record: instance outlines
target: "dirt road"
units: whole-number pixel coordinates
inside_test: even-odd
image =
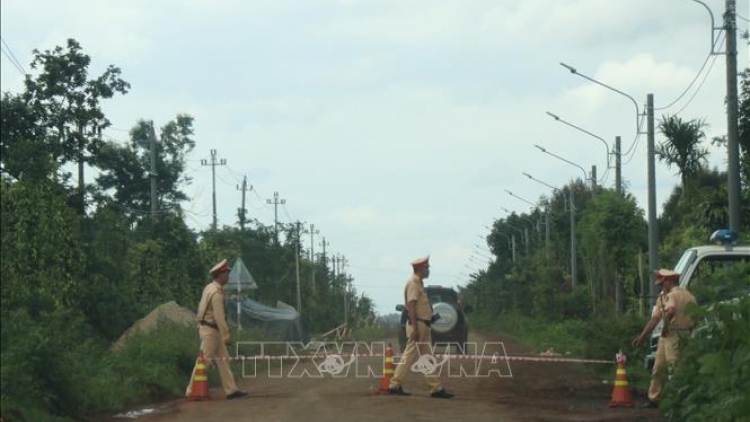
[[[509,369],[513,372],[481,378],[461,376],[457,368],[453,368],[443,377],[445,387],[457,397],[447,400],[430,398],[422,374],[411,374],[404,388],[414,394],[408,397],[373,394],[379,387],[380,379],[351,376],[339,378],[328,376],[318,378],[308,377],[289,378],[259,373],[254,379],[239,379],[240,387],[250,392],[249,399],[225,400],[219,390],[211,390],[213,400],[196,402],[179,400],[157,406],[155,413],[138,418],[138,422],[269,421],[409,421],[518,421],[529,422],[558,421],[662,421],[656,410],[637,408],[644,398],[635,397],[636,408],[609,408],[608,404],[612,394],[612,386],[592,378],[577,364],[567,363],[511,362]],[[508,339],[489,339],[473,336],[469,339],[480,344],[486,341],[502,341],[508,355],[528,355],[531,351]],[[306,367],[314,371],[314,364],[308,362],[295,368],[298,374]],[[461,363],[468,374],[477,367],[471,362]],[[374,358],[373,365],[382,365],[380,358]]]

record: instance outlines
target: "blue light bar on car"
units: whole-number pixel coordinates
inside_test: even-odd
[[[738,238],[737,232],[731,230],[725,229],[714,231],[710,237],[710,242],[715,244],[726,245],[732,245],[736,243]]]

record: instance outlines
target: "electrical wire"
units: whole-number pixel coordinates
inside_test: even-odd
[[[636,137],[631,145],[625,153],[626,159],[621,165],[625,165],[629,163],[634,158],[640,136],[642,134],[642,130],[643,124],[647,116],[642,115],[638,124]]]
[[[652,109],[655,111],[665,110],[670,108],[683,98],[692,87],[699,77],[705,68],[706,64],[713,55],[715,60],[715,55],[712,54],[716,46],[720,44],[721,37],[718,37],[712,47],[711,51],[707,54],[705,59],[703,63],[700,68],[686,88],[682,92],[679,96],[667,105],[663,107]]]
[[[692,102],[704,84],[714,65],[718,56],[714,56],[712,61],[709,67],[700,83],[693,94],[689,99],[686,104],[675,113],[674,112],[674,116],[678,115],[688,107]]]
[[[3,54],[8,58],[11,63],[22,75],[27,76],[25,69],[17,59],[13,53],[12,50],[4,39],[0,36],[0,40],[5,48],[1,49]]]
[[[3,47],[0,51],[8,58],[11,63],[18,71],[20,73],[25,76],[26,75],[23,71],[12,59],[8,54],[4,48]]]

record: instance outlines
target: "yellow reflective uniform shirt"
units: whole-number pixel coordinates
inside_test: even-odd
[[[222,286],[214,281],[209,284],[204,288],[201,299],[199,304],[197,316],[199,321],[203,320],[209,323],[217,325],[223,341],[225,342],[230,339],[229,329],[226,321],[224,305],[224,295]]]
[[[433,315],[432,308],[424,288],[423,281],[416,275],[412,275],[410,279],[407,282],[405,288],[405,305],[412,301],[416,301],[416,307],[417,319],[428,321],[430,321]]]
[[[674,316],[669,326],[670,329],[679,330],[692,329],[694,324],[692,320],[684,313],[685,308],[688,303],[696,303],[695,297],[688,291],[676,285],[668,294],[660,293],[652,311],[652,317],[657,316],[663,319],[663,312],[669,309],[675,309]]]

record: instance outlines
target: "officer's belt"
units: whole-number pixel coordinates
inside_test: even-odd
[[[198,322],[201,325],[207,326],[216,330],[219,330],[218,324],[202,320]]]
[[[431,322],[430,320],[426,320],[417,318],[417,321],[423,322],[426,326],[430,327],[431,326]],[[408,321],[406,322],[410,324],[410,321]]]

